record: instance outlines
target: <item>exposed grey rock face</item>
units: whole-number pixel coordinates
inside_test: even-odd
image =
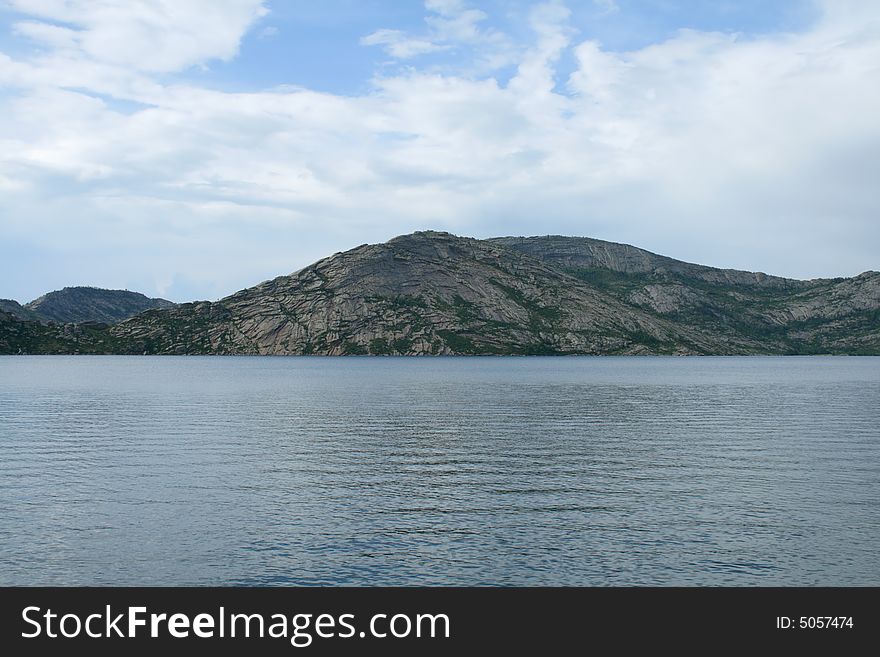
[[[50,292],[25,305],[25,309],[31,311],[34,317],[40,320],[60,323],[101,322],[111,324],[127,319],[146,310],[173,307],[173,303],[163,299],[149,298],[142,294],[125,290],[109,290],[90,287],[67,287],[59,291]]]
[[[51,307],[52,294],[24,308],[12,302],[0,308],[0,353],[301,354],[487,354],[795,354],[828,353],[880,355],[880,272],[869,272],[850,278],[803,281],[684,263],[629,246],[582,238],[549,237],[478,240],[434,232],[421,232],[335,254],[293,274],[270,280],[215,302],[198,302],[148,310],[112,326],[91,322],[59,324],[33,321],[31,315]],[[65,317],[114,320],[123,312],[138,312],[146,303],[170,304],[125,292],[129,305],[123,310],[116,294],[71,287],[55,295],[64,298]]]
[[[147,352],[190,353],[194,344],[205,351],[225,353],[286,354],[338,354],[567,353],[637,352],[643,349],[631,336],[643,332],[663,341],[681,333],[676,328],[620,303],[535,260],[485,242],[438,233],[417,233],[377,245],[367,245],[329,257],[290,276],[280,277],[217,302],[181,306],[173,311],[153,312],[115,327],[114,334],[135,342]]]
[[[730,336],[756,340],[772,353],[880,353],[880,272],[866,272],[856,277],[802,281],[734,270],[719,269],[677,261],[626,245],[585,238],[550,237],[500,238],[491,241],[555,265],[567,272],[630,304],[647,309],[670,320],[704,330],[717,337]]]
[[[687,308],[697,308],[708,303],[706,296],[684,285],[678,284],[650,284],[633,291],[628,297],[628,301],[634,305],[649,308],[658,314],[672,314],[677,313]]]
[[[543,237],[507,237],[495,238],[488,241],[525,253],[562,269],[571,271],[596,269],[628,274],[647,274],[663,279],[684,277],[719,285],[729,285],[781,289],[796,289],[809,285],[809,282],[772,276],[766,274],[728,269],[721,269],[683,262],[628,245],[581,237],[547,236]]]
[[[130,353],[313,354],[619,354],[880,353],[879,273],[867,273],[852,279],[801,281],[684,263],[632,247],[582,238],[501,238],[483,241],[434,232],[419,232],[376,245],[365,245],[331,256],[293,274],[262,283],[214,303],[202,302],[147,312],[110,328],[112,339]]]

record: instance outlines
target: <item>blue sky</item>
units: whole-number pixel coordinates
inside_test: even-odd
[[[135,289],[179,301],[218,297],[305,265],[332,252],[430,227],[478,237],[508,234],[574,234],[625,242],[691,261],[803,278],[848,275],[879,267],[880,81],[880,4],[866,0],[691,1],[657,0],[324,1],[163,0],[3,0],[0,4],[0,269],[0,296],[27,301],[48,290],[79,284]]]
[[[358,94],[368,91],[371,77],[396,69],[400,65],[380,48],[363,47],[360,40],[380,29],[393,29],[417,35],[427,32],[425,5],[420,0],[327,0],[320,2],[292,0],[265,4],[271,11],[244,37],[239,55],[228,62],[222,62],[192,74],[191,81],[232,90],[257,89],[281,85],[296,85],[331,93]],[[817,17],[816,4],[806,0],[764,0],[716,1],[621,0],[607,3],[584,0],[566,3],[572,12],[571,23],[579,38],[597,40],[610,50],[627,51],[668,39],[682,28],[753,35],[806,29]],[[527,15],[531,3],[506,0],[469,3],[486,14],[485,27],[506,33],[522,44],[530,39]],[[461,47],[424,55],[406,65],[456,67],[466,62],[473,49]],[[570,57],[558,71],[561,77],[572,67]],[[515,71],[512,65],[501,71],[501,79]]]

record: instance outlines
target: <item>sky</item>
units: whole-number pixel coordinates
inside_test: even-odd
[[[562,234],[624,242],[687,261],[801,278],[848,276],[880,267],[880,3],[875,0],[487,0],[322,0],[0,0],[0,297],[26,301],[69,284],[131,289],[177,301],[216,299],[352,247],[427,228],[473,237]]]

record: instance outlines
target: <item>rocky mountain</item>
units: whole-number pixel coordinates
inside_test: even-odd
[[[27,321],[39,321],[40,318],[34,312],[18,303],[16,300],[0,299],[0,312],[8,314],[20,320]]]
[[[435,232],[420,232],[330,256],[291,275],[278,277],[215,302],[199,302],[148,311],[111,326],[58,327],[39,339],[57,349],[87,353],[210,354],[402,354],[794,354],[825,353],[880,354],[880,273],[870,271],[855,278],[801,281],[685,263],[629,246],[583,238],[560,237],[473,239]],[[31,323],[8,316],[0,321],[0,351],[13,348],[9,325],[16,325],[19,346]]]
[[[625,245],[580,238],[503,238],[482,241],[430,231],[396,238],[384,244],[367,245],[329,257],[290,276],[280,277],[213,303],[186,304],[170,311],[150,312],[112,328],[112,333],[142,353],[364,354],[458,354],[819,353],[880,353],[880,273],[868,273],[852,279],[802,281],[687,264]]]
[[[759,341],[775,353],[880,353],[880,272],[867,272],[852,278],[820,279],[805,281],[770,276],[766,274],[715,268],[682,262],[633,247],[594,239],[550,236],[525,238],[500,238],[489,241],[529,255],[573,276],[626,303],[646,310],[680,324],[686,324],[718,336],[724,335]]]
[[[110,290],[91,287],[66,287],[61,290],[48,293],[22,307],[26,310],[31,311],[38,320],[60,323],[99,322],[111,324],[127,319],[147,310],[173,307],[173,303],[163,299],[149,298],[142,294],[125,290]]]
[[[759,273],[709,267],[680,261],[632,246],[583,237],[547,236],[543,237],[508,237],[494,238],[487,241],[524,253],[543,261],[560,270],[591,280],[605,272],[647,276],[656,278],[697,281],[713,285],[726,285],[773,289],[799,289],[810,286],[810,282],[777,277]]]

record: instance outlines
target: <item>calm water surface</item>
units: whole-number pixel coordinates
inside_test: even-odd
[[[880,585],[880,358],[369,358],[91,357],[0,357],[0,584],[487,585]]]

